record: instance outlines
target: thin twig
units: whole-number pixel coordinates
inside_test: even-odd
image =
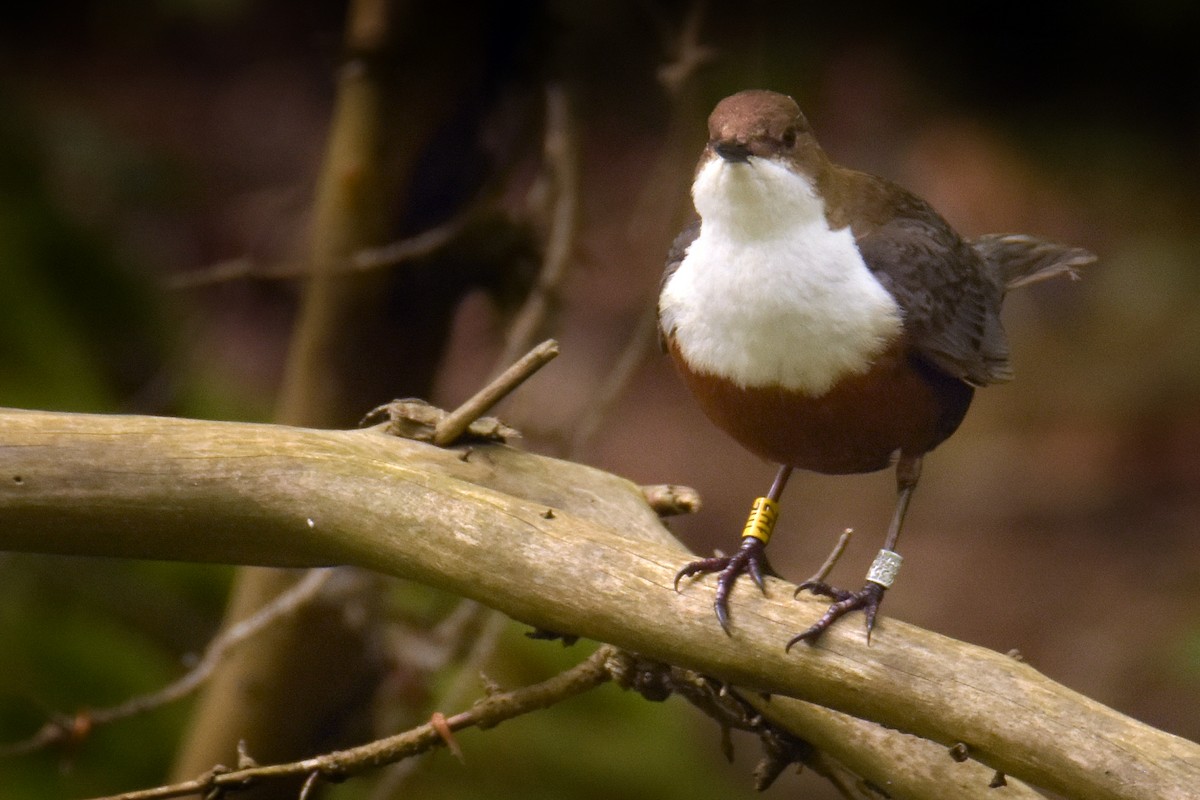
[[[447,222],[414,235],[382,246],[362,249],[328,266],[328,272],[358,273],[388,268],[428,256],[443,248],[460,235],[477,214],[477,209],[472,207]],[[292,280],[308,277],[312,271],[309,265],[296,262],[287,262],[280,264],[261,264],[250,256],[241,256],[171,277],[165,282],[168,288],[176,290],[200,288],[238,280]]]
[[[559,354],[558,342],[550,338],[534,348],[473,396],[441,420],[434,429],[433,444],[444,447],[453,442],[465,432],[473,421],[479,418],[547,363]]]
[[[650,305],[639,319],[616,362],[595,394],[595,398],[575,425],[568,452],[573,456],[581,452],[600,429],[605,419],[630,384],[657,338],[658,320],[656,309]]]
[[[673,60],[659,67],[656,76],[659,82],[671,95],[676,96],[682,92],[684,86],[694,75],[699,68],[713,60],[717,54],[717,49],[701,44],[700,33],[704,20],[706,3],[701,0],[697,0],[688,11],[681,27],[671,44]]]
[[[307,800],[312,790],[320,776],[319,772],[313,771],[306,779],[296,800]]]
[[[574,246],[578,213],[579,172],[569,99],[563,86],[553,85],[546,89],[546,127],[543,148],[546,170],[549,176],[551,201],[542,268],[524,303],[514,316],[509,327],[500,363],[508,363],[530,347],[543,329],[549,316],[559,306],[561,286],[565,278]]]
[[[464,617],[483,618],[483,625],[471,642],[470,650],[462,661],[449,688],[439,695],[435,702],[439,707],[453,707],[462,704],[473,687],[478,685],[481,670],[494,651],[503,631],[510,619],[505,615],[468,600],[462,602],[448,618],[438,625],[439,630],[448,625],[454,633],[441,632],[436,638],[449,639],[461,639],[467,626],[463,624]],[[410,758],[392,765],[380,778],[369,796],[380,800],[399,796],[402,784],[420,763],[417,758]],[[445,651],[450,652],[454,649],[447,647]]]
[[[304,775],[307,783],[323,778],[335,781],[445,745],[439,725],[426,723],[402,733],[357,747],[294,762],[227,771],[215,770],[194,780],[101,798],[96,800],[156,800],[219,791],[224,796],[264,780]],[[612,661],[621,657],[616,649],[606,645],[599,648],[584,661],[540,683],[487,696],[466,711],[444,719],[446,729],[456,731],[471,727],[490,728],[515,717],[551,706],[596,687],[612,679]]]
[[[835,566],[837,562],[843,554],[848,543],[853,534],[853,529],[847,528],[842,533],[825,561],[818,569],[806,582],[811,583],[818,583],[823,582]]]
[[[316,569],[308,572],[303,579],[265,605],[252,615],[238,622],[211,640],[199,662],[183,676],[157,691],[136,697],[113,707],[83,712],[74,716],[57,715],[45,723],[39,731],[27,739],[0,748],[0,756],[23,755],[79,736],[81,730],[89,732],[97,726],[128,718],[179,700],[193,692],[209,679],[216,667],[233,647],[254,636],[281,617],[294,612],[301,606],[316,597],[332,573],[331,569]]]
[[[378,247],[364,249],[357,252],[348,259],[348,266],[354,271],[360,272],[391,267],[416,259],[426,257],[443,248],[461,234],[476,213],[474,207],[469,209],[446,222],[402,240]]]
[[[204,287],[238,280],[253,279],[271,279],[277,277],[291,277],[291,272],[304,273],[303,269],[288,267],[286,271],[288,275],[276,274],[274,270],[263,269],[249,254],[210,264],[206,266],[166,278],[164,282],[167,288],[173,290],[183,290]]]

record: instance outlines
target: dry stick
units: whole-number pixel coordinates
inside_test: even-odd
[[[658,318],[655,302],[650,302],[646,307],[612,369],[596,394],[596,399],[574,428],[567,453],[578,454],[598,432],[603,421],[634,377],[646,354],[652,349],[658,335]],[[679,130],[684,124],[685,110],[679,99],[696,69],[715,53],[698,42],[704,15],[704,2],[697,2],[690,8],[681,28],[668,44],[676,59],[659,70],[658,79],[675,100],[673,130]],[[676,220],[678,203],[674,196],[668,204],[662,201],[663,187],[675,185],[688,171],[674,168],[678,157],[675,136],[668,135],[663,155],[648,179],[637,204],[637,209],[647,212],[632,215],[640,224],[631,233],[637,238],[652,230],[656,237],[664,227],[677,227],[683,220]],[[670,212],[664,216],[662,211],[665,207]],[[664,252],[668,243],[662,242]]]
[[[684,223],[688,215],[683,206],[685,176],[691,174],[691,156],[687,155],[687,166],[680,165],[682,141],[690,141],[694,120],[685,96],[697,69],[713,57],[716,51],[700,43],[706,4],[699,0],[691,5],[679,29],[669,31],[665,46],[674,60],[658,69],[657,78],[673,99],[673,114],[660,158],[645,182],[632,214],[629,235],[636,240],[643,240],[648,234],[656,243],[663,230],[678,230]],[[652,348],[658,335],[658,317],[654,302],[649,302],[615,363],[596,394],[596,399],[574,428],[567,451],[569,455],[578,454],[598,432],[603,420],[634,377],[645,356]],[[669,241],[663,241],[652,246],[665,254]]]
[[[843,554],[848,543],[853,534],[853,529],[847,528],[842,533],[825,561],[811,577],[807,579],[804,583],[816,583],[823,582],[834,567]]]
[[[320,772],[314,771],[309,774],[301,788],[297,800],[307,800],[312,790],[320,776]]]
[[[484,414],[542,367],[559,354],[559,347],[557,341],[549,339],[537,346],[498,376],[485,387],[437,423],[432,441],[436,445],[444,447],[455,441],[469,428],[470,424]]]
[[[150,800],[219,792],[224,796],[259,781],[305,775],[306,787],[320,777],[335,781],[445,745],[443,737],[434,724],[426,723],[403,733],[356,747],[294,762],[226,771],[217,770],[194,780],[101,798],[96,800]],[[445,719],[445,724],[452,732],[472,727],[486,729],[523,714],[546,708],[596,687],[612,679],[612,662],[622,657],[614,647],[604,645],[582,662],[540,683],[485,697],[466,711]]]
[[[317,569],[309,571],[302,580],[282,593],[251,616],[239,621],[210,641],[200,661],[183,676],[155,692],[133,698],[116,706],[80,713],[73,717],[62,715],[47,721],[37,733],[25,740],[0,747],[0,756],[24,755],[75,737],[82,726],[88,733],[97,726],[129,718],[181,699],[196,690],[207,680],[224,657],[233,647],[253,637],[280,618],[291,613],[317,596],[333,572],[327,569]]]
[[[309,571],[302,580],[286,590],[251,616],[236,623],[209,643],[201,660],[189,673],[155,693],[135,699],[106,711],[92,712],[96,722],[109,722],[131,716],[181,698],[197,688],[207,679],[220,661],[231,648],[256,635],[283,616],[293,613],[303,605],[316,597],[332,575],[332,569],[315,569]]]
[[[197,269],[190,270],[164,279],[164,285],[171,290],[181,290],[205,287],[237,280],[252,279],[266,279],[276,277],[272,271],[260,269],[254,258],[248,255],[222,260]],[[303,269],[293,269],[290,265],[286,271],[289,278],[291,272],[304,273]]]

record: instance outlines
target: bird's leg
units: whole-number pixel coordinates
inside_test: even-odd
[[[674,581],[677,592],[681,578],[719,572],[714,602],[715,613],[722,628],[726,633],[730,633],[728,598],[736,579],[743,573],[748,573],[757,586],[765,593],[764,575],[776,575],[766,558],[766,549],[778,516],[779,501],[793,468],[789,466],[782,466],[777,473],[768,494],[755,500],[743,531],[740,546],[732,556],[720,556],[692,561],[677,572]]]
[[[786,646],[787,650],[800,641],[812,643],[838,619],[851,611],[861,609],[865,612],[868,645],[884,593],[892,584],[903,560],[895,549],[907,510],[921,472],[922,456],[910,457],[902,455],[896,466],[897,490],[897,503],[883,547],[869,569],[864,587],[856,592],[837,588],[820,581],[806,581],[797,588],[796,594],[807,589],[815,594],[831,598],[835,601],[816,623],[790,640]]]

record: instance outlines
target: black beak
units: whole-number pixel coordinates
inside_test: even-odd
[[[713,144],[713,149],[720,157],[729,162],[736,163],[743,163],[747,162],[751,154],[747,145],[736,141],[721,141]]]

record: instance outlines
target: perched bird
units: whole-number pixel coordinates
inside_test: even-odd
[[[1067,273],[1096,260],[1090,252],[1021,235],[989,235],[967,241],[922,199],[887,180],[833,164],[819,145],[808,122],[790,96],[753,89],[722,99],[709,118],[709,140],[699,161],[691,192],[698,218],[677,237],[669,253],[658,306],[662,342],[707,416],[748,450],[781,466],[768,494],[756,500],[736,553],[687,563],[674,579],[719,572],[714,605],[720,625],[729,633],[728,596],[737,578],[747,572],[760,588],[770,568],[765,554],[784,487],[794,467],[829,474],[865,473],[896,465],[898,500],[884,543],[861,590],[850,591],[811,581],[800,586],[834,601],[823,617],[788,643],[813,642],[838,618],[855,609],[865,610],[868,640],[879,606],[901,563],[896,544],[926,454],[957,430],[978,387],[1010,379],[1009,350],[999,316],[1007,289]]]

